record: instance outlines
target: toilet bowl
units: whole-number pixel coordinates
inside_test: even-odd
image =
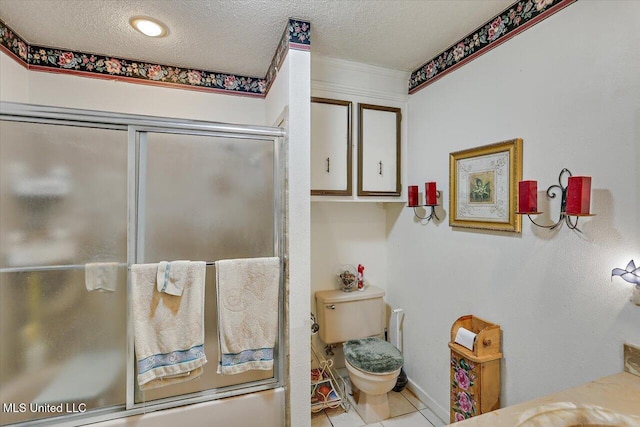
[[[390,414],[387,393],[392,390],[396,383],[404,361],[401,352],[394,346],[378,337],[384,333],[385,325],[385,307],[383,299],[385,292],[374,286],[369,286],[362,291],[350,292],[331,290],[316,292],[316,312],[318,319],[320,339],[329,347],[342,342],[345,359],[345,363],[356,401],[356,411],[368,424],[389,418]]]
[[[366,423],[371,423],[390,418],[390,412],[387,394],[395,385],[403,363],[403,358],[399,350],[389,343],[379,338],[366,338],[347,341],[343,346],[345,357],[345,363],[356,401],[356,410]]]

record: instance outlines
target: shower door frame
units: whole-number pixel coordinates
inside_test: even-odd
[[[135,360],[133,322],[130,300],[131,292],[131,278],[127,272],[126,389],[125,404],[95,410],[88,414],[53,417],[24,422],[20,425],[76,425],[81,419],[83,423],[93,423],[192,404],[217,400],[223,398],[273,389],[284,386],[285,372],[285,285],[287,258],[285,234],[286,212],[285,204],[286,188],[286,131],[278,127],[229,124],[214,122],[139,115],[8,102],[0,101],[0,120],[35,123],[109,129],[127,131],[127,263],[130,268],[143,255],[144,247],[143,241],[145,224],[143,203],[146,184],[145,170],[147,133],[164,133],[238,139],[262,140],[273,144],[273,203],[274,221],[273,228],[274,256],[280,257],[280,272],[277,343],[274,356],[274,377],[270,378],[159,399],[149,402],[135,403]],[[77,269],[84,265],[66,266],[41,266],[42,270],[70,267]],[[34,271],[39,269],[30,267],[19,271]],[[2,272],[18,270],[2,268]]]

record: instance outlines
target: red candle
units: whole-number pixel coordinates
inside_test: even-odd
[[[429,182],[425,183],[425,195],[426,205],[437,205],[437,194],[436,183],[434,182]]]
[[[537,181],[531,180],[527,181],[520,181],[518,191],[518,212],[525,213],[530,213],[537,212]]]
[[[408,187],[408,205],[409,207],[413,207],[418,206],[418,187],[417,185],[413,185]]]
[[[581,176],[573,176],[568,178],[566,205],[566,213],[570,215],[589,214],[590,208],[591,177]]]

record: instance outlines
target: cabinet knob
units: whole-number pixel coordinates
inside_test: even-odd
[[[327,310],[328,309],[335,310],[336,306],[333,304],[329,305],[326,305]]]

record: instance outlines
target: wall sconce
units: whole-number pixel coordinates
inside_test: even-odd
[[[424,194],[425,204],[421,205],[419,203],[418,185],[413,185],[408,187],[408,203],[407,207],[412,207],[414,210],[414,215],[421,220],[426,220],[428,222],[433,218],[439,219],[435,211],[435,207],[439,206],[438,201],[441,195],[441,192],[437,190],[435,182],[427,182],[425,185],[425,190]],[[432,212],[428,215],[423,217],[419,215],[415,209],[419,207],[430,207]]]
[[[583,176],[573,176],[569,169],[563,168],[559,175],[558,184],[550,186],[546,191],[547,197],[554,199],[558,194],[561,196],[561,207],[558,221],[550,225],[544,225],[536,223],[530,216],[543,213],[538,211],[537,204],[537,181],[520,181],[518,188],[518,210],[516,214],[523,215],[527,215],[533,224],[539,227],[553,230],[562,226],[565,222],[571,230],[582,231],[577,227],[579,217],[588,216],[594,216],[594,214],[590,214],[591,177]],[[565,187],[562,182],[564,174],[568,175],[567,184]],[[575,221],[570,218],[575,216]]]
[[[624,280],[629,283],[635,284],[635,288],[634,295],[632,299],[636,305],[640,306],[640,267],[637,269],[633,260],[631,260],[627,265],[625,269],[618,268],[614,268],[611,273],[611,279],[614,276],[619,276]]]

